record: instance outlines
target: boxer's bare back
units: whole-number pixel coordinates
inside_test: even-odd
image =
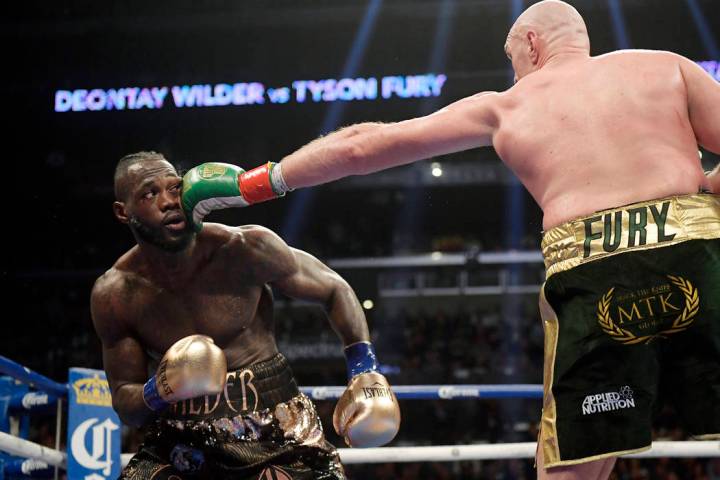
[[[675,194],[693,193],[711,187],[699,161],[697,144],[688,107],[688,99],[694,93],[685,78],[694,76],[696,66],[679,56],[667,52],[627,51],[595,57],[568,55],[555,57],[543,69],[525,77],[508,91],[498,95],[495,104],[497,128],[493,131],[492,142],[498,154],[516,174],[543,210],[545,229],[597,210]]]

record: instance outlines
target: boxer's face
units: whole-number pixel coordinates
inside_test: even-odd
[[[193,231],[186,221],[181,207],[182,179],[177,173],[171,164],[165,161],[148,161],[134,164],[128,168],[129,195],[124,205],[126,221],[137,238],[170,252],[175,252],[184,249],[190,242],[193,236]]]

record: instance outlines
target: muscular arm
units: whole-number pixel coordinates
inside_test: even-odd
[[[261,282],[271,284],[284,294],[291,297],[317,303],[323,306],[333,329],[338,335],[345,346],[362,341],[369,341],[369,334],[366,320],[361,306],[354,292],[347,282],[335,272],[308,253],[289,247],[282,239],[269,230],[259,227],[253,227],[253,231],[248,236],[254,252],[255,274]]]
[[[497,111],[498,94],[494,92],[485,92],[461,100],[429,115],[395,123],[382,124],[366,123],[349,126],[311,143],[284,158],[281,162],[284,180],[290,188],[299,188],[321,184],[352,175],[362,175],[432,157],[492,144],[492,136],[498,124]]]
[[[107,274],[96,282],[91,295],[91,314],[96,331],[102,341],[103,362],[112,394],[113,407],[123,422],[129,425],[141,426],[154,414],[146,405],[142,397],[143,385],[147,378],[147,358],[140,344],[133,336],[119,313],[122,307],[118,304],[117,295],[113,291],[117,282],[106,277],[112,274]]]

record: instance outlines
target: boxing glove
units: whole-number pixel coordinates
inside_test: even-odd
[[[149,379],[144,386],[143,393],[143,399],[148,407],[154,411],[159,411],[178,401],[204,395],[212,395],[220,393],[224,388],[227,375],[227,362],[223,351],[214,342],[210,337],[203,335],[192,335],[180,339],[169,348],[161,360],[156,374]]]
[[[333,425],[337,434],[344,438],[348,446],[365,448],[381,446],[390,442],[398,432],[401,418],[398,402],[386,378],[377,371],[377,362],[372,345],[368,342],[360,342],[346,347],[345,351],[350,379],[347,388],[337,403],[333,416]]]
[[[278,164],[270,162],[247,172],[239,167],[231,164],[214,162],[202,164],[191,169],[183,176],[182,204],[186,217],[196,231],[200,231],[202,227],[202,219],[213,210],[235,207],[243,207],[282,196],[289,190],[282,178],[281,170]]]

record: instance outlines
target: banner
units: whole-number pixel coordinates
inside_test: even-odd
[[[121,422],[113,409],[110,389],[104,371],[81,368],[71,368],[69,376],[68,437],[67,442],[68,463],[67,470],[69,479],[78,480],[93,480],[114,479],[119,476],[121,468],[121,437],[120,432]]]
[[[381,77],[374,77],[308,80],[295,80],[289,84],[270,86],[260,82],[231,82],[211,84],[149,86],[145,87],[131,86],[120,88],[81,88],[69,90],[57,90],[54,95],[54,112],[83,112],[117,110],[137,110],[171,108],[226,107],[269,104],[295,104],[345,101],[402,99],[440,96],[447,79],[445,74],[426,73],[410,75],[392,75]]]

